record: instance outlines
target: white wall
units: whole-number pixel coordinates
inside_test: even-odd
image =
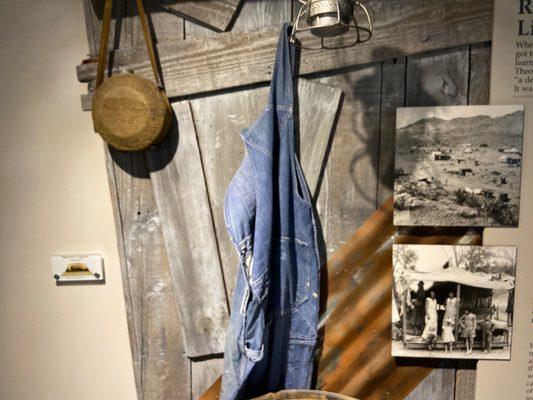
[[[76,81],[75,66],[86,56],[87,48],[81,0],[49,0],[45,2],[18,0],[0,2],[0,195],[0,396],[1,400],[90,399],[135,399],[135,392],[115,231],[106,173],[102,141],[93,133],[90,114],[80,111],[80,94],[86,89]],[[57,287],[52,279],[49,255],[57,253],[80,253],[101,252],[105,257],[107,280],[106,285]]]

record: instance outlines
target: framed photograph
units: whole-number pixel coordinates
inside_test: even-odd
[[[462,246],[440,245],[393,245],[393,262],[394,278],[392,302],[392,355],[399,357],[412,357],[462,359],[485,359],[510,360],[512,335],[516,260],[516,248],[511,246]]]
[[[467,226],[518,227],[520,196],[524,106],[462,106],[401,108],[397,109],[394,197],[394,224],[398,226]]]

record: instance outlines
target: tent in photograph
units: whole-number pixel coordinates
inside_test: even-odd
[[[453,292],[459,300],[458,310],[460,315],[467,308],[477,316],[479,322],[488,314],[492,316],[496,328],[493,340],[493,348],[507,347],[509,343],[509,332],[512,319],[512,311],[508,305],[511,304],[515,282],[513,277],[503,274],[495,274],[473,273],[457,267],[451,267],[447,262],[443,268],[428,272],[408,271],[404,277],[407,287],[415,286],[419,282],[423,282],[427,297],[430,291],[435,291],[438,304],[444,305],[448,293]],[[413,336],[409,337],[408,332],[409,322],[407,312],[403,312],[402,319],[404,345],[408,348],[419,348],[426,346],[420,337]],[[507,306],[503,310],[494,304],[493,297],[495,290],[507,292]],[[403,298],[403,310],[408,310],[408,299],[411,291],[405,290]],[[438,328],[439,326],[438,337],[441,333],[442,320],[444,311],[438,311],[439,317]],[[456,324],[455,331],[456,340],[460,337],[459,324]],[[504,320],[499,318],[500,313],[508,315]],[[478,334],[477,339],[482,335]]]

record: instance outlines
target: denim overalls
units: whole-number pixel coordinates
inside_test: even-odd
[[[292,388],[309,388],[313,369],[313,356],[317,337],[319,278],[319,267],[314,219],[310,196],[294,149],[293,80],[294,50],[288,40],[288,25],[284,24],[280,35],[268,103],[263,113],[250,128],[243,130],[242,136],[246,149],[246,156],[228,188],[224,203],[225,218],[229,234],[240,255],[240,266],[233,298],[231,320],[227,334],[221,400],[229,400],[252,397],[269,392]]]

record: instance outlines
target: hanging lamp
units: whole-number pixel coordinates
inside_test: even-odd
[[[349,47],[370,39],[373,29],[370,15],[366,7],[358,1],[352,0],[299,0],[302,5],[293,24],[290,40],[305,49],[322,49],[327,48],[331,49]],[[320,44],[315,46],[304,45],[298,38],[298,34],[307,31],[320,39]],[[337,40],[331,41],[326,39],[343,36],[345,37],[349,34],[353,35],[348,40],[338,41]],[[361,13],[365,20],[363,24],[358,24],[357,20],[358,16],[358,9]]]

